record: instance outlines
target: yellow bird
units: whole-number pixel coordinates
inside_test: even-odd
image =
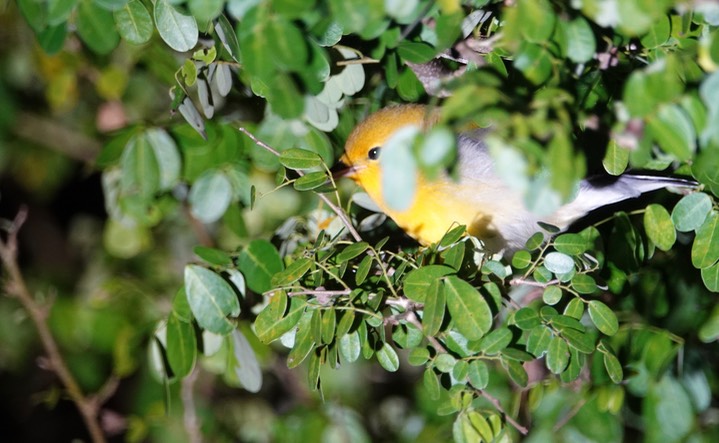
[[[600,184],[593,180],[583,180],[574,199],[547,217],[540,217],[525,208],[521,193],[506,185],[494,170],[492,159],[479,133],[462,133],[457,138],[458,156],[457,160],[458,180],[444,174],[432,181],[419,174],[415,194],[407,209],[395,210],[386,203],[382,187],[382,166],[379,160],[385,143],[400,129],[409,126],[425,129],[432,125],[434,119],[425,105],[404,105],[385,108],[371,115],[354,129],[346,141],[345,152],[340,161],[349,167],[343,174],[359,184],[376,204],[406,232],[421,243],[426,245],[439,241],[448,230],[457,225],[466,225],[468,233],[482,240],[488,250],[509,252],[522,248],[529,237],[541,229],[537,222],[545,222],[563,229],[593,210],[610,204],[637,197],[643,193],[667,187],[696,188],[696,182],[681,179],[640,175],[623,175]]]

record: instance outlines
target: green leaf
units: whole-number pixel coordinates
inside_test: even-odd
[[[307,357],[311,353],[315,346],[315,343],[311,325],[314,311],[306,310],[302,315],[297,325],[297,329],[295,336],[294,345],[287,358],[287,365],[290,369],[299,366]]]
[[[708,343],[716,341],[719,339],[719,304],[715,304],[715,305],[711,313],[704,323],[701,326],[698,332],[698,336],[701,341],[705,343]]]
[[[267,99],[271,106],[273,111],[279,116],[288,119],[294,118],[300,116],[304,109],[304,98],[298,89],[296,84],[291,76],[284,74],[278,74],[273,76],[267,84],[269,88]]]
[[[152,19],[145,5],[140,0],[131,0],[120,9],[113,13],[118,32],[123,39],[129,43],[139,45],[148,42],[152,36],[154,29]]]
[[[569,233],[567,234],[562,234],[554,239],[553,244],[556,250],[562,253],[573,256],[577,256],[585,252],[590,246],[587,240],[579,234]]]
[[[337,325],[336,311],[333,309],[327,309],[322,312],[321,323],[321,342],[325,344],[329,344],[333,341],[335,336],[335,332]]]
[[[441,353],[435,358],[434,363],[435,368],[439,371],[445,373],[450,373],[453,369],[457,362],[457,359],[451,355],[447,353]]]
[[[630,151],[620,146],[614,138],[609,141],[606,153],[602,163],[606,171],[611,175],[618,176],[625,172],[629,163]]]
[[[676,240],[676,231],[669,212],[662,206],[657,204],[651,204],[646,209],[644,216],[644,224],[648,238],[661,250],[668,251],[672,247]]]
[[[432,367],[427,367],[424,372],[423,377],[423,382],[425,389],[426,389],[430,399],[435,401],[440,398],[440,386],[438,378],[434,371]]]
[[[663,151],[673,155],[679,160],[685,161],[691,159],[692,155],[696,149],[696,134],[692,123],[687,114],[683,111],[679,105],[665,105],[660,107],[658,113],[654,116],[650,116],[647,122],[647,130],[657,144],[661,147]]]
[[[539,325],[531,330],[527,338],[527,350],[536,357],[539,358],[547,352],[552,336],[551,330],[543,325]]]
[[[686,391],[679,382],[669,375],[665,375],[658,383],[651,385],[642,409],[643,419],[647,426],[645,441],[650,443],[667,442],[677,442],[686,441],[696,425],[696,419],[691,400]]]
[[[622,382],[623,378],[623,370],[621,365],[619,361],[616,356],[609,352],[603,352],[603,362],[608,374],[613,382],[618,384]]]
[[[436,50],[431,46],[425,43],[408,41],[405,40],[401,42],[397,49],[400,56],[404,61],[412,63],[421,64],[426,63],[434,58],[436,54]]]
[[[150,144],[148,139],[142,134],[138,134],[130,139],[123,152],[120,162],[122,170],[121,186],[124,193],[129,194],[138,194],[144,199],[151,199],[160,188],[160,174],[159,165],[154,150]]]
[[[224,14],[221,14],[216,22],[214,26],[215,33],[222,44],[234,61],[239,62],[241,58],[238,38],[236,33],[229,21]]]
[[[407,273],[404,284],[404,294],[411,300],[421,303],[425,301],[426,295],[432,282],[448,275],[455,273],[456,271],[450,267],[441,265],[427,265],[411,271]]]
[[[169,3],[168,0],[157,0],[155,3],[154,16],[158,32],[165,43],[177,52],[185,52],[194,48],[198,41],[199,35],[198,27],[194,17],[182,14]]]
[[[444,292],[447,292],[447,306],[457,329],[469,340],[477,340],[483,337],[490,330],[492,323],[492,312],[487,302],[477,289],[465,281],[455,276],[450,276],[445,278]]]
[[[226,212],[232,200],[232,187],[230,182],[226,175],[221,171],[217,170],[207,170],[195,181],[190,191],[188,201],[190,204],[192,215],[203,223],[212,223],[219,220]]]
[[[579,16],[567,24],[565,28],[565,36],[568,44],[567,51],[567,57],[575,63],[584,63],[593,59],[596,51],[596,41],[592,30],[588,22],[583,17]]]
[[[585,333],[575,329],[568,328],[561,331],[561,336],[566,339],[569,345],[574,348],[578,351],[585,354],[589,354],[593,352],[595,348],[593,339],[589,335]]]
[[[515,56],[514,62],[514,66],[523,73],[526,78],[535,85],[539,85],[545,82],[550,76],[552,72],[552,55],[542,46],[527,42],[523,42],[519,50]],[[552,14],[551,17],[557,17]]]
[[[172,190],[179,181],[181,172],[181,158],[176,143],[165,130],[158,128],[151,128],[145,131],[144,136],[152,148],[159,166],[159,190]]]
[[[399,368],[399,360],[398,356],[396,352],[390,345],[386,343],[382,343],[381,347],[376,351],[376,356],[381,366],[386,370],[390,372],[396,372]]]
[[[361,350],[361,344],[360,337],[358,331],[353,331],[342,336],[339,341],[339,347],[340,353],[345,359],[349,364],[355,361],[359,358]]]
[[[528,251],[524,250],[520,250],[515,253],[512,257],[512,266],[517,269],[522,270],[520,269],[525,269],[532,263],[532,259],[531,255]]]
[[[428,336],[432,336],[437,335],[443,322],[447,296],[441,279],[434,279],[430,283],[425,295],[422,321],[424,328],[424,333]]]
[[[285,69],[298,71],[304,68],[308,59],[308,53],[306,40],[299,28],[281,15],[273,15],[268,21],[265,30],[267,42],[267,46],[265,50],[272,54],[272,60],[278,66]]]
[[[78,0],[47,0],[47,24],[50,26],[55,26],[66,22],[77,5]]]
[[[422,347],[420,348],[412,348],[409,352],[407,359],[410,365],[415,366],[424,366],[430,357],[429,350],[428,352],[427,348]]]
[[[594,278],[587,274],[577,274],[572,278],[571,283],[571,287],[580,294],[592,294],[598,291],[598,287]]]
[[[515,312],[514,317],[514,321],[517,327],[523,330],[528,330],[532,329],[541,324],[541,321],[537,312],[533,309],[524,307]]]
[[[115,27],[115,24],[112,13],[100,7],[95,3],[89,0],[83,0],[80,5],[77,11],[77,32],[85,44],[94,52],[101,54],[107,54],[113,50],[118,44],[120,39]]]
[[[477,389],[484,389],[487,387],[489,380],[489,370],[488,366],[484,361],[480,360],[474,360],[469,363],[468,370],[468,377],[471,384]]]
[[[181,321],[188,323],[192,322],[192,313],[186,295],[184,285],[178,291],[173,299],[173,303],[172,310],[173,314]]]
[[[565,370],[569,362],[569,351],[567,343],[562,338],[555,336],[550,339],[550,341],[546,357],[546,364],[548,369],[555,374],[559,374]]]
[[[592,321],[599,330],[603,333],[610,336],[614,335],[618,330],[618,321],[616,316],[610,308],[602,302],[597,300],[591,300],[588,304],[589,315]]]
[[[363,253],[367,250],[369,246],[367,242],[358,242],[352,244],[348,246],[339,253],[336,257],[337,263],[343,263],[347,261],[351,260],[357,257]]]
[[[256,355],[248,340],[241,331],[236,329],[231,334],[232,342],[232,357],[229,367],[233,372],[235,376],[244,389],[251,393],[255,393],[259,392],[262,386],[262,372]]]
[[[696,157],[692,165],[692,173],[698,181],[705,185],[715,196],[719,196],[719,142],[715,145],[711,145],[700,152]]]
[[[554,305],[561,301],[562,295],[562,291],[560,287],[552,285],[545,288],[543,292],[542,298],[545,303],[549,305]]]
[[[549,252],[545,257],[544,262],[544,266],[551,272],[557,275],[569,273],[570,271],[574,270],[574,261],[569,255],[559,252]]]
[[[481,339],[479,345],[479,350],[489,355],[497,354],[511,343],[513,336],[512,332],[507,328],[500,328],[492,331]]]
[[[565,315],[579,320],[582,318],[584,311],[584,304],[583,300],[577,297],[572,299],[567,305],[563,313]]]
[[[284,151],[280,154],[279,160],[282,165],[289,169],[300,170],[314,169],[323,166],[322,158],[316,153],[305,149],[291,148]]]
[[[701,274],[702,280],[709,291],[715,292],[719,292],[719,262],[709,267],[701,269]]]
[[[673,209],[671,217],[677,231],[684,232],[694,231],[702,225],[712,209],[712,200],[707,194],[701,193],[694,193],[683,196]]]
[[[527,386],[528,380],[528,375],[525,369],[522,364],[517,361],[513,360],[502,359],[501,361],[512,381],[521,387]]]
[[[59,52],[63,47],[67,33],[67,23],[64,22],[55,26],[49,26],[39,33],[37,35],[38,42],[42,49],[49,55],[53,55]]]
[[[671,26],[669,16],[664,16],[657,19],[649,30],[650,31],[640,39],[642,46],[650,49],[655,48],[665,43],[670,37]]]
[[[306,305],[305,300],[299,297],[294,297],[290,299],[290,308],[287,312],[288,297],[284,291],[277,291],[271,296],[267,305],[259,314],[254,323],[256,336],[264,343],[269,343],[279,338],[297,325],[305,309]]]
[[[303,277],[313,266],[313,261],[308,258],[302,257],[293,262],[284,270],[272,276],[270,285],[273,287],[279,287],[288,286],[294,283]]]
[[[367,254],[362,260],[358,266],[355,276],[355,282],[357,286],[360,286],[366,279],[372,267],[373,261],[373,257]]]
[[[201,246],[195,246],[193,249],[194,254],[203,260],[212,265],[221,266],[227,266],[232,264],[232,259],[229,254],[224,251],[218,249]]]
[[[691,254],[692,264],[697,268],[706,268],[715,264],[719,259],[719,213],[712,211],[697,231],[692,247]]]
[[[181,321],[174,313],[171,313],[167,321],[166,344],[167,359],[174,376],[178,378],[183,378],[189,374],[194,366],[197,352],[197,346],[194,327],[191,323]]]
[[[227,282],[217,274],[206,268],[195,265],[186,265],[184,275],[185,290],[191,310],[200,327],[216,334],[227,334],[234,329],[234,323],[229,320],[227,316],[236,317],[240,312],[240,305],[236,294]]]
[[[544,242],[544,234],[541,232],[536,232],[528,239],[525,245],[528,250],[532,251],[538,249]]]
[[[557,16],[552,9],[550,3],[546,0],[536,0],[534,1],[522,1],[517,4],[518,9],[518,20],[522,25],[520,30],[522,34],[528,41],[541,44],[545,44],[552,34],[556,24]]]
[[[323,171],[319,171],[315,172],[310,172],[299,178],[294,182],[294,188],[298,191],[308,191],[316,189],[328,183],[329,183],[327,174]]]
[[[419,128],[412,126],[405,126],[395,132],[383,146],[379,160],[381,172],[382,197],[389,208],[398,211],[408,210],[414,201],[418,177],[416,161],[411,149],[411,145],[419,133]]]
[[[271,283],[272,276],[283,270],[283,263],[276,248],[268,240],[258,239],[251,242],[240,254],[238,261],[238,266],[241,271],[246,277],[248,286],[254,291],[258,293],[264,293],[272,288]]]

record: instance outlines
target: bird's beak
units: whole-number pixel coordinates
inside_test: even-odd
[[[353,179],[357,171],[357,170],[353,165],[352,167],[345,153],[339,160],[339,161],[332,169],[332,175],[335,180],[340,178],[347,177]]]

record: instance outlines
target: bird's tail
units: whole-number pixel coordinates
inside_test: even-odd
[[[564,228],[593,210],[626,200],[638,197],[642,194],[661,189],[669,189],[681,193],[687,193],[697,189],[701,186],[696,181],[681,178],[626,174],[616,177],[608,177],[592,178],[582,181],[576,199],[560,208],[552,222],[561,228]]]

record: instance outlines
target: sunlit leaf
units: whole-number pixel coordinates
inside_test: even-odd
[[[237,296],[228,283],[218,275],[210,270],[196,265],[186,265],[185,270],[185,289],[190,307],[194,316],[201,327],[217,334],[226,334],[234,330],[234,323],[227,316],[234,317],[240,313],[240,306]]]
[[[156,0],[154,11],[155,22],[160,36],[165,42],[169,46],[176,51],[181,52],[189,51],[197,45],[199,34],[198,27],[194,17],[182,14],[166,0]]]

